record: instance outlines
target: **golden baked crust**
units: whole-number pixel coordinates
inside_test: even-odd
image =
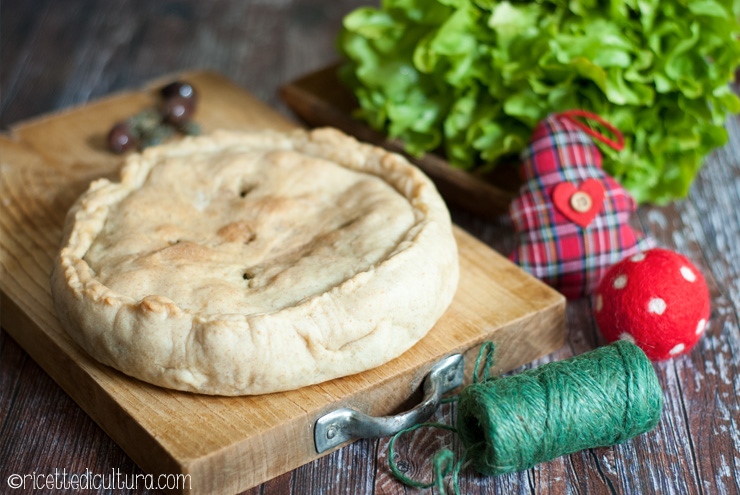
[[[151,149],[127,159],[118,184],[99,179],[80,197],[68,214],[62,247],[52,278],[52,291],[60,320],[75,341],[95,358],[139,379],[169,388],[219,395],[258,394],[292,389],[369,369],[395,358],[423,337],[450,304],[458,281],[457,253],[447,209],[429,179],[399,156],[359,142],[331,128],[311,132],[217,133]]]

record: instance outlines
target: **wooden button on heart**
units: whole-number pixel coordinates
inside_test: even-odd
[[[570,200],[570,204],[572,208],[576,211],[580,213],[584,213],[590,210],[593,203],[591,197],[586,193],[582,191],[577,191],[571,196]]]
[[[589,225],[602,209],[605,192],[604,188],[600,181],[593,179],[587,179],[577,188],[572,183],[566,182],[560,183],[553,189],[552,196],[553,203],[556,209],[569,220],[585,228]]]

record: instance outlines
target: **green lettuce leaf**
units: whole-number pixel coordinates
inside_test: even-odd
[[[347,61],[341,70],[342,80],[353,90],[360,104],[356,115],[374,127],[402,140],[411,154],[443,149],[452,165],[467,169],[489,169],[517,155],[527,145],[533,127],[550,112],[578,108],[593,111],[614,124],[624,133],[626,146],[618,152],[601,144],[605,170],[620,181],[640,201],[662,203],[685,196],[707,153],[728,140],[723,125],[729,113],[740,112],[740,100],[727,86],[740,62],[739,24],[740,0],[510,0],[383,0],[381,8],[363,7],[346,16],[337,42]]]

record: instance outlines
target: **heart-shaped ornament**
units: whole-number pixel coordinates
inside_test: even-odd
[[[573,184],[569,182],[564,182],[557,185],[552,192],[552,198],[555,208],[568,219],[584,228],[588,226],[602,209],[605,192],[604,187],[601,182],[595,179],[587,179],[578,188]]]

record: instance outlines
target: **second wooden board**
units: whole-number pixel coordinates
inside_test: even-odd
[[[432,152],[417,156],[406,155],[404,143],[397,139],[391,139],[352,116],[358,108],[358,103],[351,91],[340,82],[338,75],[339,65],[332,65],[304,76],[283,86],[280,91],[282,99],[302,120],[313,126],[333,126],[360,139],[402,154],[419,167],[432,179],[445,200],[484,217],[494,218],[507,210],[520,184],[517,167],[507,165],[498,167],[485,174],[467,171],[452,166],[440,155]]]

